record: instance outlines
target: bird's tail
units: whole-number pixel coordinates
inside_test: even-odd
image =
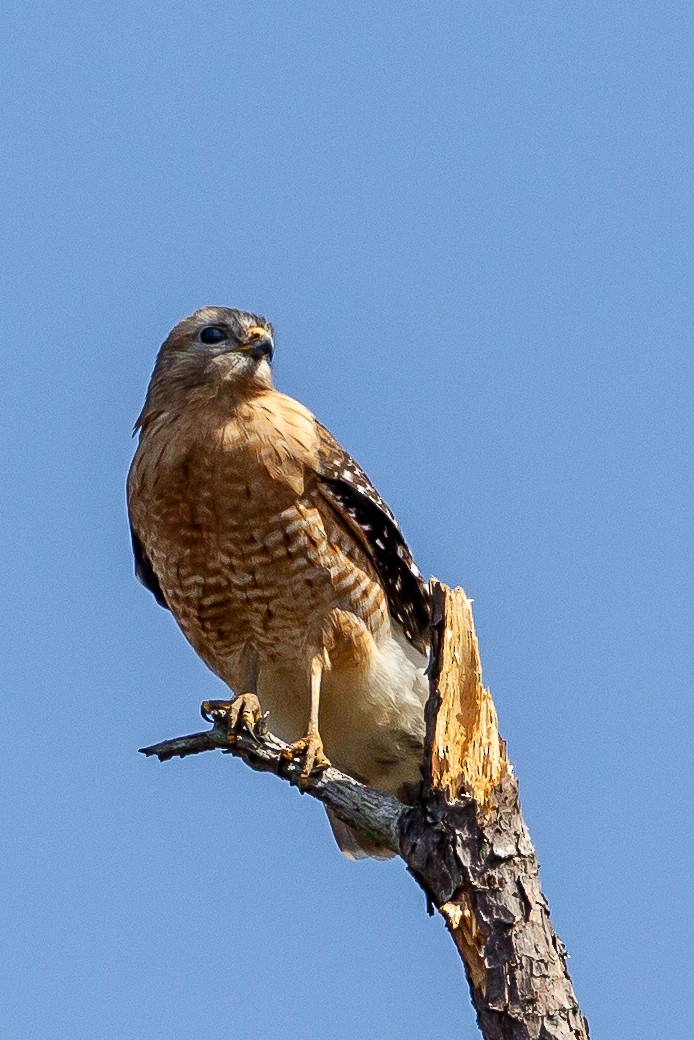
[[[326,811],[332,831],[338,846],[345,857],[351,860],[359,860],[371,857],[381,859],[388,859],[394,857],[395,853],[390,849],[382,845],[362,832],[349,826],[336,817],[332,811],[326,807]]]

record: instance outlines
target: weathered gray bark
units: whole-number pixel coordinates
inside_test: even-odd
[[[433,580],[432,647],[423,787],[418,803],[410,807],[389,796],[367,788],[333,768],[310,778],[303,789],[329,806],[339,818],[398,852],[448,926],[465,969],[484,1040],[589,1040],[588,1024],[580,1012],[567,970],[565,948],[551,927],[549,909],[540,887],[536,856],[521,814],[517,784],[498,733],[496,714],[489,692],[484,689],[470,604],[462,590],[452,591]],[[224,715],[213,713],[214,729],[168,741],[140,750],[161,760],[220,748],[243,759],[254,768],[273,772],[299,786],[300,763],[283,764],[280,755],[285,745],[269,733],[257,737],[241,732],[229,746]]]
[[[332,767],[319,774],[312,774],[304,786],[299,780],[302,764],[298,759],[286,764],[281,758],[281,752],[287,745],[269,732],[258,738],[241,731],[229,745],[225,716],[213,710],[214,726],[209,730],[165,741],[139,750],[145,755],[157,757],[162,761],[210,750],[220,750],[241,758],[254,769],[274,773],[330,807],[341,820],[366,832],[369,836],[397,853],[400,839],[399,822],[406,807],[395,798],[366,787],[347,775]]]

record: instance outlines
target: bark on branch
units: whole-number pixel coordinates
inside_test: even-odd
[[[566,950],[550,924],[549,908],[540,888],[539,867],[521,812],[517,784],[498,731],[496,712],[489,691],[482,686],[480,661],[470,602],[461,589],[451,590],[434,579],[429,699],[426,708],[427,731],[421,796],[415,806],[404,806],[396,799],[366,787],[333,768],[310,778],[304,790],[330,807],[339,818],[398,852],[445,922],[464,965],[481,1032],[485,1040],[589,1040],[588,1024],[579,1009],[566,966]],[[300,764],[284,765],[280,757],[284,744],[270,733],[257,737],[242,732],[229,746],[224,718],[215,714],[213,729],[141,749],[145,755],[156,755],[161,761],[218,748],[239,757],[254,768],[272,772],[299,786]]]
[[[299,760],[287,764],[279,757],[286,744],[269,732],[258,737],[241,731],[229,744],[225,717],[218,712],[210,711],[215,723],[212,729],[168,740],[138,750],[147,756],[156,756],[161,761],[211,750],[219,750],[243,759],[252,769],[274,773],[329,806],[341,820],[364,831],[371,837],[390,848],[394,852],[399,852],[400,818],[406,807],[395,798],[366,787],[351,777],[332,767],[319,774],[311,775],[305,785],[298,780],[302,765]]]

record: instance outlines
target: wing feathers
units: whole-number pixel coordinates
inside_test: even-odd
[[[356,462],[341,447],[323,426],[317,423],[321,441],[318,470],[322,494],[354,534],[356,529],[361,533],[360,542],[367,552],[383,583],[392,617],[401,624],[408,639],[419,650],[426,653],[430,608],[429,590],[416,565],[395,517]]]

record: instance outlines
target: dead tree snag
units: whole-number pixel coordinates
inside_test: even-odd
[[[327,804],[344,822],[357,827],[399,853],[435,908],[443,916],[464,966],[484,1040],[589,1040],[588,1025],[578,1006],[566,965],[566,950],[551,925],[548,905],[540,888],[538,862],[521,813],[517,783],[498,732],[497,714],[489,692],[482,685],[480,661],[470,602],[463,591],[432,581],[433,601],[429,699],[426,708],[427,731],[421,796],[415,806],[404,806],[394,798],[367,788],[333,768],[310,779],[304,790]],[[284,744],[269,734],[241,734],[229,746],[224,719],[215,716],[213,729],[141,749],[146,754],[166,759],[218,748],[243,759],[254,768],[271,771],[298,785],[298,763],[285,768],[280,757]]]

